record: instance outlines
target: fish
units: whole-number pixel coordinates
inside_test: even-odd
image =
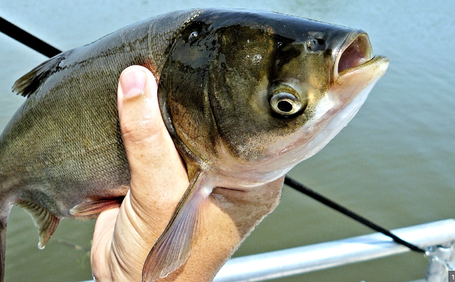
[[[16,81],[12,90],[27,98],[0,135],[0,275],[3,282],[7,218],[13,205],[22,207],[32,215],[39,230],[39,247],[43,248],[63,218],[92,219],[104,210],[119,206],[128,190],[131,177],[119,126],[116,98],[117,83],[121,71],[130,65],[141,65],[152,71],[158,83],[158,98],[162,117],[175,145],[187,168],[190,183],[165,230],[150,251],[143,267],[143,281],[154,281],[171,273],[183,265],[190,255],[191,246],[200,218],[200,209],[216,186],[243,191],[279,179],[296,165],[320,151],[357,113],[375,84],[386,72],[389,60],[383,56],[374,56],[368,35],[364,31],[283,14],[262,11],[217,9],[195,9],[173,12],[136,23],[109,34],[94,42],[59,54],[41,64]],[[178,237],[178,244],[172,243]]]

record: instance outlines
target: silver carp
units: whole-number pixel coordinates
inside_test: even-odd
[[[184,264],[189,255],[199,216],[198,208],[207,200],[214,187],[243,190],[278,179],[297,164],[318,152],[352,119],[364,102],[373,86],[384,74],[388,65],[387,58],[373,55],[369,38],[363,31],[281,14],[243,10],[193,10],[175,12],[136,23],[106,36],[93,43],[61,53],[38,66],[17,81],[12,89],[27,98],[0,136],[0,274],[3,281],[7,219],[13,204],[25,208],[34,218],[39,228],[40,248],[45,245],[63,217],[85,219],[96,217],[101,211],[120,205],[129,187],[130,174],[119,127],[116,98],[117,83],[121,71],[130,65],[141,65],[151,70],[159,83],[158,97],[163,119],[172,138],[187,167],[191,183],[176,209],[168,226],[148,255],[143,271],[143,281],[154,281],[169,274]],[[178,234],[179,244],[168,244]]]

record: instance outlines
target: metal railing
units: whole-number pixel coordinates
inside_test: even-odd
[[[343,265],[360,262],[407,252],[410,249],[395,243],[388,237],[379,233],[374,234],[300,247],[253,255],[230,259],[220,271],[214,281],[219,282],[261,281],[321,270]],[[442,262],[453,263],[453,247],[451,256],[442,257],[432,256],[438,252],[437,246],[451,244],[455,239],[455,219],[449,219],[415,226],[398,229],[391,231],[396,235],[422,248],[433,247],[436,251],[430,252],[429,270],[431,265],[438,269],[429,275],[434,277],[427,276],[427,281],[447,281],[447,270]],[[446,261],[450,257],[452,261]],[[439,278],[442,274],[444,277]]]
[[[311,272],[330,268],[409,252],[408,248],[395,243],[388,237],[380,233],[369,234],[351,238],[282,250],[230,259],[215,277],[214,282],[233,282],[262,281]],[[393,230],[394,234],[422,248],[427,248],[427,254],[430,260],[425,279],[418,281],[439,282],[447,282],[448,270],[454,270],[455,258],[455,246],[451,243],[455,241],[455,219],[449,219]]]

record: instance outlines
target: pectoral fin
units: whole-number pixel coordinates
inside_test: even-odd
[[[205,181],[204,173],[200,172],[196,174],[179,203],[171,219],[166,228],[149,253],[143,268],[143,282],[150,282],[165,277],[177,269],[185,263],[189,256],[193,237],[196,233],[200,224],[200,212],[212,189]]]

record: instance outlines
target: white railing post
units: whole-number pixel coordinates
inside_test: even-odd
[[[453,242],[449,242],[436,246],[430,247],[427,252],[430,259],[426,272],[426,278],[427,282],[444,282],[448,281],[448,270],[454,270],[455,262],[455,247]]]

